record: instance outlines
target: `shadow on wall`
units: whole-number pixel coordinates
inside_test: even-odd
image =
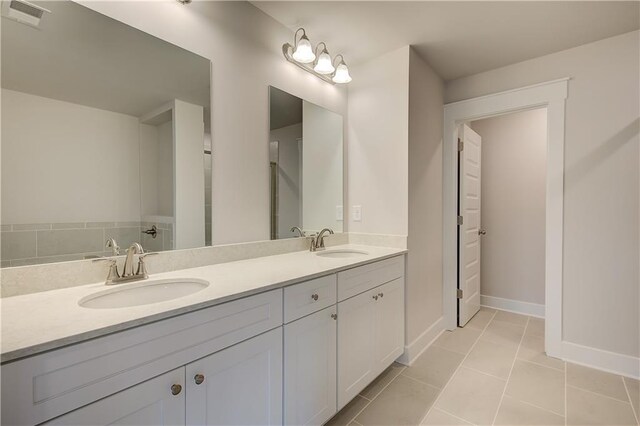
[[[567,168],[565,174],[567,178],[576,181],[581,179],[586,175],[588,171],[593,169],[616,152],[620,148],[633,141],[634,137],[640,134],[640,118],[636,118],[635,120],[625,127],[618,133],[576,162],[576,164]]]

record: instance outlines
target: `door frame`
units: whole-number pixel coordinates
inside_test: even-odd
[[[544,107],[547,109],[547,151],[546,196],[545,257],[545,349],[548,356],[562,358],[562,318],[563,226],[564,152],[565,126],[565,102],[568,95],[568,77],[547,82],[452,103],[446,104],[444,108],[443,167],[443,316],[445,329],[454,330],[457,326],[457,298],[456,294],[458,274],[457,267],[457,212],[458,196],[457,192],[458,178],[457,149],[458,126],[469,121],[516,112]]]

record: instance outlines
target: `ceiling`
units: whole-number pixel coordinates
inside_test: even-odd
[[[41,96],[131,115],[139,117],[173,99],[178,99],[209,108],[210,88],[210,60],[142,32],[71,1],[39,1],[35,3],[51,10],[43,19],[39,30],[3,17],[1,26],[2,76],[2,87]]]
[[[319,1],[253,1],[254,5],[292,30],[304,27],[313,44],[325,40],[332,54],[343,53],[348,64],[357,64],[406,45],[412,45],[420,56],[428,62],[443,79],[450,80],[519,62],[635,30],[640,28],[640,2],[602,1],[598,2],[568,1],[559,2],[535,1],[530,2],[506,1],[489,2],[427,1],[417,2],[386,1],[376,2],[354,1],[331,2]]]

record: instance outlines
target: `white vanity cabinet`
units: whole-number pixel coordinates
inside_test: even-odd
[[[336,304],[284,326],[284,351],[285,369],[284,373],[285,391],[285,425],[321,425],[332,417],[336,412],[337,372],[336,368],[337,360],[336,341],[337,323]]]
[[[282,425],[282,326],[268,332],[189,364],[186,367],[186,425]]]
[[[154,378],[59,417],[43,424],[48,426],[77,425],[75,426],[138,425],[174,426],[185,425],[185,397],[184,368],[179,368]]]
[[[341,294],[340,284],[345,281],[350,288],[369,289],[357,295],[340,301],[338,307],[338,409],[342,408],[400,356],[404,350],[404,262],[401,257],[389,259],[383,269],[379,267],[383,262],[349,270],[338,274],[338,294]]]

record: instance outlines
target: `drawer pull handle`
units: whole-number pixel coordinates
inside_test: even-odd
[[[319,299],[319,295],[317,294],[312,294],[311,298],[315,301],[317,301]]]
[[[202,384],[204,382],[205,378],[205,376],[201,374],[196,374],[194,377],[195,384],[198,385]]]
[[[332,315],[331,313],[331,318],[335,320],[337,320],[337,316],[338,318],[337,314],[333,313]]]
[[[373,296],[372,296],[374,300],[376,300],[377,301],[379,297],[379,295],[375,295]]]
[[[181,385],[177,384],[173,384],[171,387],[171,391],[172,395],[177,395],[181,393],[182,387]]]

